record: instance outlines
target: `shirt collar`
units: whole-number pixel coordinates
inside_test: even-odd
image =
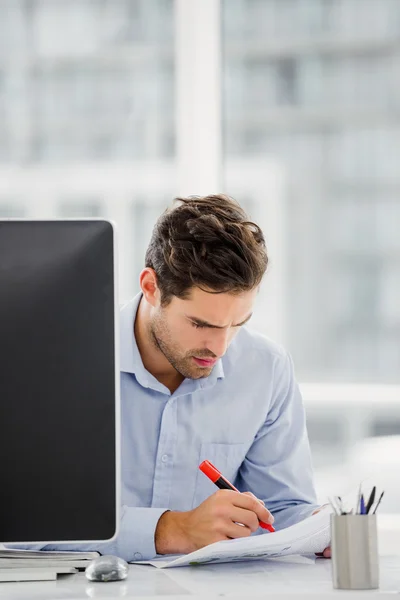
[[[148,379],[147,375],[151,375],[147,371],[144,366],[139,352],[134,333],[134,324],[139,304],[143,294],[139,293],[130,302],[122,307],[120,313],[120,371],[135,374],[139,382],[146,387],[148,387]]]
[[[165,391],[165,387],[145,369],[136,341],[134,333],[134,324],[142,293],[139,293],[127,304],[121,308],[120,317],[120,371],[135,374],[136,378],[141,385],[145,387],[161,387]],[[188,388],[192,386],[191,392],[200,387],[203,389],[213,386],[217,380],[224,377],[223,362],[221,358],[216,364],[210,375],[206,378],[195,380],[185,379],[178,390],[187,393],[189,392]]]

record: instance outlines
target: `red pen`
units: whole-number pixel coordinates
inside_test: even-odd
[[[239,492],[218,470],[213,464],[206,460],[200,464],[199,469],[220,489],[227,489]],[[266,529],[271,532],[276,532],[272,525],[259,521],[259,525],[264,529]]]

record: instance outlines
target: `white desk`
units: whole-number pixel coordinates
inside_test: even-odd
[[[381,559],[380,590],[363,592],[333,590],[331,578],[331,561],[324,559],[308,559],[301,557],[290,559],[252,562],[159,570],[149,566],[131,565],[128,579],[122,582],[102,583],[91,583],[86,580],[83,573],[65,576],[55,582],[21,583],[0,583],[0,597],[9,600],[80,600],[91,598],[107,598],[111,600],[119,598],[130,598],[151,600],[160,598],[184,600],[221,598],[221,596],[235,597],[245,599],[264,597],[272,598],[295,594],[299,597],[308,598],[312,595],[316,598],[340,595],[341,600],[365,598],[372,598],[386,594],[400,593],[400,516],[380,515],[379,520],[379,539]]]

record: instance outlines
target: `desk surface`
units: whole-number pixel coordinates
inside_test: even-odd
[[[316,598],[340,594],[343,600],[364,598],[367,593],[369,598],[388,593],[400,593],[400,516],[380,515],[379,520],[379,539],[381,559],[380,578],[380,590],[375,592],[349,592],[333,590],[331,576],[331,560],[301,557],[288,557],[284,559],[220,565],[209,565],[162,570],[149,566],[131,564],[128,579],[122,582],[102,583],[90,583],[83,574],[62,576],[55,582],[38,582],[0,583],[0,597],[9,600],[80,600],[90,598],[107,598],[111,600],[119,598],[151,599],[164,597],[168,600],[192,600],[196,598],[210,599],[225,596],[242,598],[273,597],[291,594],[306,598],[315,594]]]

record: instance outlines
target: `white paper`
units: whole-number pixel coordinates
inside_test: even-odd
[[[21,558],[24,559],[33,558],[45,561],[46,558],[63,560],[77,559],[82,560],[86,559],[91,560],[99,556],[98,552],[63,551],[33,550],[17,548],[12,548],[0,547],[0,558],[5,559],[17,559]]]
[[[84,569],[93,559],[99,556],[98,552],[60,551],[34,550],[15,548],[0,548],[0,571],[2,572],[6,569],[36,569],[46,568],[53,569],[56,573],[58,569],[63,567]]]
[[[84,569],[92,562],[87,559],[80,560],[78,559],[72,559],[64,560],[47,558],[44,560],[32,558],[26,559],[11,559],[7,558],[7,559],[0,558],[0,570],[5,569],[23,569],[46,568],[73,567],[74,568]]]
[[[0,568],[0,582],[29,581],[43,581],[56,580],[58,574],[73,574],[78,572],[76,569],[68,566],[53,568],[39,568],[31,569],[27,568],[21,569],[10,569]]]
[[[134,561],[143,564],[149,564],[159,568],[167,568],[214,563],[220,563],[267,558],[275,558],[288,555],[315,553],[322,552],[330,543],[330,517],[331,511],[329,507],[322,509],[319,513],[285,529],[271,533],[250,537],[218,542],[186,555],[162,557],[149,561]]]

